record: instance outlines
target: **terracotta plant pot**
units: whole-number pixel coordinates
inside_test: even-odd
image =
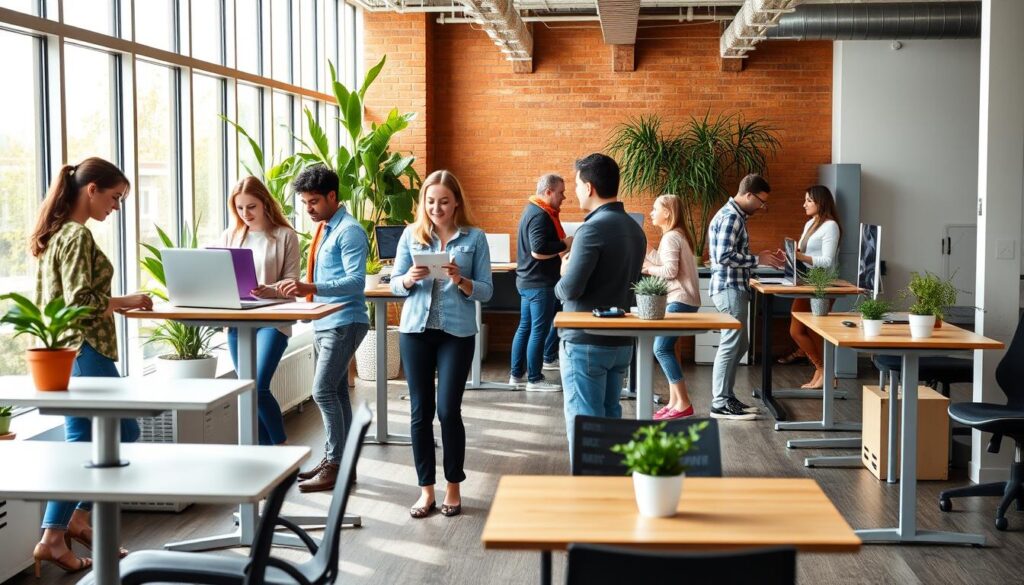
[[[37,389],[41,391],[67,391],[73,364],[78,352],[77,349],[64,348],[55,350],[43,349],[30,349],[25,353],[31,375]]]

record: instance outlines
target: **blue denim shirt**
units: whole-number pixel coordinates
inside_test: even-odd
[[[450,279],[444,282],[440,299],[442,304],[444,331],[456,337],[468,337],[477,334],[475,301],[485,302],[490,299],[493,291],[489,250],[484,232],[476,228],[460,228],[459,232],[446,246],[449,256],[459,267],[462,276],[473,282],[473,292],[467,298]],[[393,293],[398,296],[408,297],[404,303],[399,330],[404,333],[419,333],[425,330],[432,299],[433,278],[428,277],[418,282],[410,290],[404,287],[403,278],[412,266],[412,254],[441,252],[441,244],[437,236],[433,236],[431,245],[427,246],[417,241],[408,226],[399,240],[390,286]]]
[[[335,303],[346,303],[342,310],[314,322],[314,330],[322,331],[354,323],[369,323],[364,290],[366,264],[369,243],[365,229],[341,206],[337,211],[327,223],[316,256],[313,278],[317,291],[314,297],[314,302]]]

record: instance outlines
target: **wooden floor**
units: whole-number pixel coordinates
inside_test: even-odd
[[[531,583],[538,579],[539,557],[537,553],[484,551],[479,539],[499,476],[506,474],[565,474],[569,471],[561,393],[500,392],[468,392],[462,408],[468,435],[467,475],[463,490],[464,515],[450,519],[437,514],[425,520],[411,520],[407,510],[418,496],[410,447],[366,446],[359,464],[358,484],[348,510],[363,517],[364,527],[344,531],[341,555],[342,584]],[[950,481],[919,483],[919,527],[926,529],[967,531],[987,534],[987,548],[871,545],[854,554],[800,554],[799,582],[805,584],[1024,584],[1024,513],[1010,512],[1010,532],[1000,533],[993,528],[995,497],[955,501],[955,513],[939,513],[936,502],[939,490],[965,483],[965,470],[956,470]],[[864,469],[806,469],[801,461],[810,451],[786,451],[787,438],[823,436],[819,433],[773,431],[770,419],[751,422],[722,421],[721,432],[724,474],[729,476],[812,477],[820,484],[853,528],[888,527],[896,524],[898,486],[878,481]],[[231,508],[220,506],[194,506],[179,514],[124,513],[123,538],[128,549],[158,548],[167,541],[225,532],[232,528]],[[290,443],[312,445],[316,462],[322,454],[322,423],[316,406],[309,402],[304,410],[286,417]],[[850,400],[838,401],[837,420],[860,420],[860,383],[878,383],[874,370],[862,362],[862,380],[842,380],[842,387],[853,391]],[[709,407],[711,367],[684,368],[698,413],[706,415]],[[319,512],[327,507],[327,494],[302,495],[295,489],[285,506],[285,513]],[[404,432],[408,427],[408,402],[400,400],[403,384],[391,384],[389,416],[393,431]],[[12,585],[74,583],[77,579],[49,565],[38,582],[27,571],[7,582]],[[808,367],[786,366],[775,368],[776,387],[793,387],[809,378]],[[792,420],[820,419],[820,400],[787,400]],[[736,394],[746,401],[760,372],[758,367],[740,367]],[[495,355],[485,367],[485,379],[507,378],[507,356]],[[564,555],[555,554],[554,582],[563,581]],[[373,400],[373,384],[359,381],[358,397]],[[969,387],[954,388],[954,398],[968,399]],[[302,553],[278,548],[280,556],[299,559]],[[624,401],[624,416],[634,416],[635,403]],[[666,391],[664,378],[656,374],[656,391]],[[217,554],[245,554],[245,549],[234,549]],[[445,486],[439,484],[439,502]]]

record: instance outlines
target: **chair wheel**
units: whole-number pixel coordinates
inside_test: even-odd
[[[1004,517],[996,518],[995,525],[996,529],[1000,531],[1004,531],[1008,529],[1008,520]]]
[[[939,509],[944,512],[950,512],[952,509],[952,503],[950,499],[946,498],[939,498]]]

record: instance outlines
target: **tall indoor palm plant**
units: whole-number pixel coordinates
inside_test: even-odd
[[[684,217],[684,228],[695,244],[694,255],[702,256],[706,244],[708,224],[713,214],[731,194],[728,185],[747,173],[763,173],[769,159],[775,155],[780,144],[773,127],[759,120],[747,121],[740,114],[716,115],[706,114],[701,118],[692,117],[682,128],[665,130],[661,118],[655,114],[633,118],[615,128],[608,149],[619,159],[622,175],[622,184],[627,193],[637,194],[647,192],[655,194],[672,193],[682,198],[689,211]]]

